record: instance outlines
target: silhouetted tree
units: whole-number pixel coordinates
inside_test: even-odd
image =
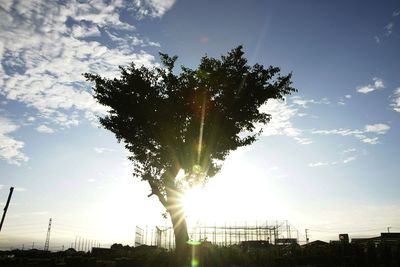
[[[283,99],[284,96],[296,91],[291,85],[291,74],[280,76],[280,68],[271,66],[265,69],[262,65],[249,66],[242,50],[241,45],[219,59],[204,56],[196,70],[182,66],[180,72],[175,75],[174,68],[177,56],[173,57],[160,53],[162,67],[147,68],[134,66],[120,67],[121,73],[120,78],[108,79],[96,74],[83,74],[87,80],[95,83],[94,96],[100,104],[109,107],[109,113],[100,119],[101,125],[114,133],[119,141],[123,141],[127,149],[132,153],[129,158],[134,164],[134,175],[149,183],[152,191],[150,195],[156,195],[171,218],[174,230],[177,252],[184,254],[188,237],[186,222],[180,199],[185,188],[204,182],[210,177],[214,176],[220,169],[222,162],[230,152],[240,147],[252,144],[260,133],[256,124],[267,124],[271,116],[260,111],[260,107],[270,99]],[[182,169],[184,176],[177,176]]]

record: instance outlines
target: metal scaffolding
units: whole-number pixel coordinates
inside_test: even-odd
[[[190,240],[205,242],[220,246],[227,246],[238,245],[245,241],[266,241],[270,244],[283,244],[297,243],[299,238],[291,238],[292,236],[296,236],[296,231],[298,237],[298,232],[295,228],[290,226],[287,221],[277,221],[271,222],[267,221],[263,223],[250,224],[246,223],[230,225],[208,225],[199,223],[188,228],[188,232]],[[172,249],[175,247],[175,243],[173,229],[171,226],[165,226],[163,227],[157,226],[153,228],[148,227],[144,228],[136,227],[135,246],[144,245],[148,245],[162,247],[168,249]]]

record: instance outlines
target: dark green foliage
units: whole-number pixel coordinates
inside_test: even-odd
[[[167,186],[179,191],[180,185],[174,179],[179,170],[184,169],[187,183],[203,182],[217,173],[223,161],[229,153],[239,147],[249,145],[255,141],[259,132],[255,131],[257,124],[267,124],[271,115],[260,112],[259,108],[270,99],[283,99],[284,96],[296,91],[291,85],[291,75],[280,76],[280,69],[276,67],[265,68],[261,65],[248,66],[241,45],[219,59],[204,56],[196,70],[181,66],[180,74],[174,74],[174,68],[177,57],[171,57],[165,54],[160,54],[163,67],[150,68],[138,67],[133,63],[127,67],[120,67],[121,77],[109,80],[97,74],[84,73],[87,80],[95,83],[94,96],[99,103],[110,108],[108,115],[99,119],[100,123],[115,134],[118,140],[124,142],[126,147],[132,154],[130,158],[135,164],[134,175],[148,181],[152,189],[152,193],[157,195],[162,203],[166,206]]]

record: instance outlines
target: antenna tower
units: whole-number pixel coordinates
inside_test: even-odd
[[[51,230],[52,218],[50,218],[49,221],[47,234],[45,243],[44,247],[44,251],[48,251],[49,250],[50,234]]]
[[[14,188],[15,187],[11,187],[10,190],[10,192],[5,206],[2,218],[1,217],[0,228],[0,232],[2,227],[2,226],[4,222],[4,221],[8,208],[12,195]]]

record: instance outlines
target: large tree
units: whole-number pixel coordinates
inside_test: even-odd
[[[134,165],[134,176],[139,177],[151,186],[151,194],[157,197],[170,216],[174,230],[177,252],[184,254],[188,238],[187,227],[184,213],[180,199],[185,188],[204,182],[220,170],[222,162],[230,152],[240,147],[252,144],[260,133],[258,125],[266,124],[271,119],[270,115],[260,111],[260,107],[270,99],[281,99],[297,90],[291,87],[291,74],[281,76],[278,66],[265,68],[261,65],[248,66],[241,45],[219,59],[204,56],[196,70],[182,66],[179,72],[173,72],[177,58],[160,53],[162,67],[147,68],[137,66],[133,63],[126,67],[120,67],[121,74],[120,78],[108,79],[92,73],[83,74],[87,80],[95,83],[94,96],[100,104],[110,107],[108,114],[100,119],[100,124],[115,134],[118,141],[123,141],[126,147],[131,153],[130,159]],[[185,176],[176,177],[182,169]]]

